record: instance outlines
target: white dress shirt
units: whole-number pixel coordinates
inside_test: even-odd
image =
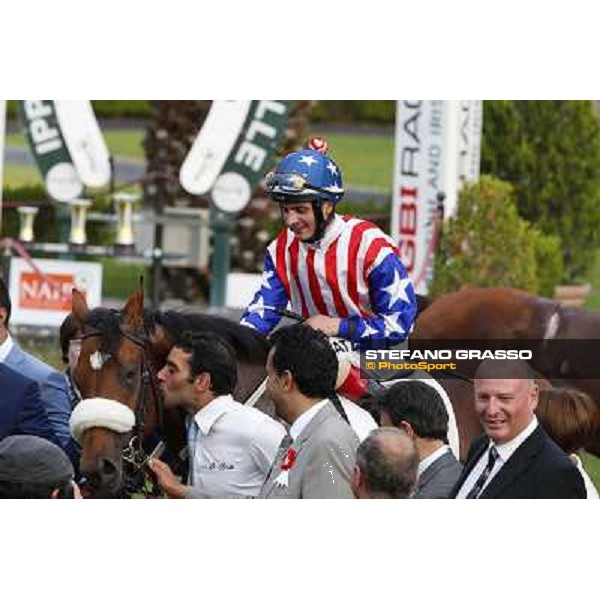
[[[284,427],[272,418],[258,410],[238,403],[228,394],[216,398],[189,419],[188,432],[188,446],[191,467],[190,478],[191,487],[185,497],[190,498],[245,498],[257,496],[274,460],[285,431]]]
[[[12,349],[14,344],[11,336],[7,333],[6,339],[0,345],[0,363],[4,363],[8,355]]]
[[[300,434],[316,415],[330,400],[326,399],[318,402],[299,416],[290,427],[289,434],[294,441],[297,439]]]
[[[524,441],[531,435],[538,425],[537,419],[534,414],[532,421],[526,426],[524,430],[511,440],[503,444],[495,445],[495,447],[498,453],[498,457],[490,474],[481,490],[480,495],[493,479],[501,468]],[[488,461],[489,450],[494,444],[490,441],[487,448],[473,468],[461,487],[456,497],[458,499],[465,499],[485,469]]]

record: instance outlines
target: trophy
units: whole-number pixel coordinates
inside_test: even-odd
[[[34,206],[20,206],[17,210],[19,214],[20,227],[19,236],[19,241],[26,243],[34,241],[34,221],[39,209]]]
[[[71,228],[69,241],[72,246],[85,246],[87,242],[86,229],[87,210],[92,203],[92,201],[88,199],[76,199],[69,202],[71,210]]]
[[[131,253],[134,249],[134,243],[133,220],[134,204],[139,201],[140,197],[139,195],[120,192],[113,195],[113,199],[115,203],[115,210],[117,217],[117,232],[115,246],[120,253]]]

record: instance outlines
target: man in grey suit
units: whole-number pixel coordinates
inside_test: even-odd
[[[349,425],[345,413],[334,392],[338,366],[338,360],[325,335],[307,326],[299,324],[280,329],[272,335],[273,347],[269,354],[267,364],[268,381],[267,388],[274,403],[278,415],[291,425],[289,432],[283,440],[270,472],[263,486],[259,497],[288,499],[311,498],[354,498],[350,483],[359,440]]]
[[[460,476],[462,467],[448,446],[448,415],[441,398],[434,388],[419,381],[412,380],[399,382],[387,390],[381,403],[381,411],[382,425],[393,426],[402,429],[414,440],[420,460],[419,464],[417,485],[413,497],[434,499],[449,498],[453,488]]]
[[[8,329],[11,312],[11,302],[8,289],[0,276],[0,362],[12,370],[18,372],[37,383],[42,401],[44,407],[55,438],[74,464],[77,465],[79,452],[76,443],[71,436],[69,424],[69,420],[72,410],[72,405],[66,381],[64,375],[38,359],[22,350],[10,334]]]

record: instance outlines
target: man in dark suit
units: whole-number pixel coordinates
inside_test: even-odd
[[[354,498],[350,483],[359,441],[349,424],[343,408],[335,395],[335,385],[338,368],[338,359],[327,338],[324,334],[305,325],[298,324],[282,328],[272,335],[273,347],[268,355],[267,368],[268,378],[267,389],[275,405],[277,414],[292,426],[283,440],[269,474],[260,492],[260,498],[277,499],[289,499],[310,498],[331,499]]]
[[[464,470],[452,493],[453,498],[585,498],[586,494],[583,480],[575,465],[553,441],[538,423],[534,413],[538,399],[538,388],[533,379],[527,363],[517,360],[488,360],[481,364],[475,375],[475,407],[485,432],[484,436],[474,441],[470,449]]]
[[[405,380],[397,383],[387,390],[381,402],[381,413],[382,425],[395,427],[404,431],[413,439],[419,456],[418,479],[413,497],[435,499],[448,498],[461,473],[461,466],[448,445],[448,415],[442,399],[433,387],[417,380]]]
[[[11,313],[11,301],[8,290],[1,276],[0,279],[0,363],[34,381],[39,388],[39,392],[56,441],[67,454],[75,466],[78,462],[79,450],[70,433],[69,420],[72,410],[72,405],[66,379],[64,375],[32,355],[24,351],[12,337],[9,331],[9,325]]]
[[[0,439],[15,434],[28,434],[44,438],[54,443],[58,443],[40,396],[39,388],[36,382],[0,363]]]

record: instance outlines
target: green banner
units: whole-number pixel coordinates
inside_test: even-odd
[[[17,102],[19,114],[32,155],[42,176],[48,194],[57,201],[68,201],[81,196],[83,186],[65,142],[57,117],[54,102],[50,100],[22,100]]]
[[[252,101],[245,121],[237,140],[211,192],[213,202],[219,210],[229,213],[237,213],[244,209],[250,200],[254,189],[270,167],[284,134],[292,102],[277,100]]]

